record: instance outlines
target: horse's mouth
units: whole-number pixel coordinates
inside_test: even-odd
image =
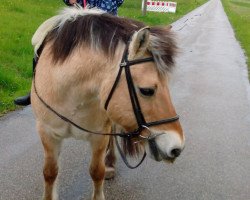
[[[171,158],[169,157],[165,154],[160,153],[159,149],[158,151],[158,155],[157,156],[153,154],[154,160],[159,161],[157,162],[163,161],[167,163],[172,163],[170,164],[175,163],[173,162],[177,159],[175,158]]]
[[[160,151],[162,150],[158,150],[161,158],[161,161],[163,161],[167,163],[172,163],[170,164],[175,163],[173,162],[177,159],[176,158],[172,158],[166,155],[167,154]]]
[[[150,152],[153,159],[158,162],[163,161],[173,163],[174,159],[169,157],[169,156],[160,149],[156,143],[152,143],[155,145],[150,145],[149,143],[149,146]]]
[[[163,161],[168,164],[171,163],[169,164],[173,164],[176,159],[177,158],[166,158],[168,159],[164,159]]]
[[[167,155],[167,153],[163,152],[158,146],[155,142],[155,146],[153,149],[152,146],[148,145],[150,146],[150,150],[152,155],[156,161],[161,162],[159,161],[163,161],[167,163],[174,163],[174,162],[176,159],[176,157],[172,158]]]

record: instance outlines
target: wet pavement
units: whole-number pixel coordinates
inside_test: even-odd
[[[233,32],[219,0],[212,0],[173,24],[173,28],[177,33],[181,51],[177,60],[177,66],[171,77],[171,89],[173,100],[177,110],[181,117],[181,121],[186,133],[186,147],[184,151],[174,164],[159,163],[147,158],[145,162],[138,168],[134,170],[128,169],[119,158],[117,169],[117,176],[112,180],[105,182],[105,194],[107,200],[217,200],[245,200],[250,199],[250,107],[249,84],[247,78],[245,59],[243,52],[235,38]],[[42,146],[36,133],[34,120],[31,107],[11,113],[0,119],[0,200],[30,200],[41,199],[43,188],[42,168],[43,158]],[[90,199],[91,189],[91,180],[88,173],[89,153],[89,148],[86,142],[70,139],[65,142],[60,162],[62,167],[59,177],[59,191],[60,199],[67,200]]]

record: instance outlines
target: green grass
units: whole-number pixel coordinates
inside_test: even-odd
[[[173,2],[177,2],[177,8],[176,13],[165,13],[149,12],[148,11],[146,16],[142,16],[141,11],[141,4],[142,6],[141,0],[125,0],[125,2],[122,6],[119,11],[119,16],[124,16],[138,20],[143,21],[147,24],[150,25],[166,25],[171,23],[175,21],[190,11],[201,5],[207,1],[208,0],[177,0]]]
[[[245,52],[245,55],[247,56],[248,74],[250,79],[250,29],[250,0],[222,0],[223,5],[226,13],[227,13],[229,19],[234,29],[236,36]]]
[[[35,1],[31,0],[18,0],[14,1],[10,0],[6,0],[0,3],[0,115],[8,111],[16,109],[16,107],[13,103],[13,99],[18,96],[26,94],[30,90],[32,73],[31,66],[31,62],[33,54],[33,50],[31,44],[31,37],[38,26],[46,19],[55,13],[58,8],[63,6],[63,2],[48,0],[39,0]]]
[[[31,44],[31,38],[34,32],[42,22],[56,13],[59,8],[64,6],[62,0],[14,0],[5,0],[0,2],[0,115],[17,108],[13,103],[13,98],[26,94],[30,89],[32,76],[31,63],[33,55],[33,50]],[[136,19],[144,22],[149,25],[166,25],[176,20],[193,9],[206,2],[206,0],[177,0],[177,10],[176,14],[166,13],[149,13],[145,16],[141,16],[141,0],[125,0],[125,3],[119,8],[119,16],[124,16]]]

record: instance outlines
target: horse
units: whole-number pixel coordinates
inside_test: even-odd
[[[36,56],[34,75],[32,84],[31,95],[32,110],[36,119],[36,125],[44,150],[44,164],[43,168],[44,182],[44,189],[43,200],[58,199],[58,195],[56,185],[59,168],[58,160],[63,140],[70,137],[90,142],[92,156],[89,170],[93,183],[92,200],[105,200],[103,188],[105,178],[113,178],[115,170],[114,138],[121,137],[125,145],[120,149],[124,154],[135,155],[144,150],[153,160],[172,162],[179,156],[184,147],[185,137],[178,116],[172,103],[168,86],[169,75],[174,65],[174,59],[178,49],[172,32],[169,27],[147,27],[143,23],[130,19],[110,15],[97,9],[84,9],[76,7],[62,9],[60,13],[41,24],[33,36],[32,41]]]

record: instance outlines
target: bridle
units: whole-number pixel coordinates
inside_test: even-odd
[[[178,120],[179,116],[177,115],[173,117],[151,122],[146,122],[146,121],[142,112],[140,104],[138,99],[133,81],[131,74],[130,67],[137,64],[148,62],[154,62],[154,61],[153,57],[146,58],[133,60],[128,60],[128,48],[127,46],[124,52],[118,73],[114,83],[109,94],[104,107],[106,111],[107,109],[110,101],[117,86],[121,76],[123,68],[125,72],[130,98],[133,109],[134,114],[137,122],[138,128],[132,132],[128,133],[124,133],[128,136],[139,136],[143,129],[153,126],[154,126],[167,123],[171,123]]]
[[[128,60],[128,49],[129,43],[125,49],[121,62],[119,70],[114,83],[108,96],[104,107],[106,111],[110,101],[116,89],[120,79],[123,68],[125,72],[130,98],[133,109],[134,114],[137,122],[138,128],[133,131],[129,132],[122,133],[104,133],[92,131],[82,127],[75,123],[71,120],[58,112],[43,99],[39,94],[36,87],[36,82],[35,78],[36,74],[36,66],[39,58],[36,54],[33,60],[33,71],[34,69],[33,78],[33,84],[35,93],[40,101],[44,104],[44,106],[60,118],[65,121],[77,128],[81,130],[92,134],[99,135],[120,136],[118,137],[130,139],[138,137],[144,140],[148,140],[151,151],[156,158],[156,153],[157,149],[156,144],[154,139],[158,136],[163,134],[152,135],[149,127],[158,125],[163,124],[175,122],[179,119],[179,116],[177,115],[173,117],[151,122],[146,122],[146,121],[142,112],[138,98],[136,92],[131,74],[130,67],[137,64],[148,62],[154,62],[153,57],[132,60]],[[132,166],[128,163],[126,158],[119,145],[116,136],[115,138],[116,144],[119,152],[123,160],[128,167],[132,169],[136,168],[142,163],[146,156],[146,151],[144,154],[140,162],[136,166]],[[146,136],[141,135],[141,133],[145,128],[149,134]],[[42,50],[40,50],[40,55]]]
[[[156,160],[158,156],[157,144],[156,146],[155,138],[158,136],[162,135],[163,133],[158,134],[154,134],[150,131],[149,127],[158,125],[162,124],[171,123],[177,121],[180,117],[177,115],[173,117],[169,118],[162,119],[157,121],[150,122],[146,122],[146,121],[142,112],[141,108],[136,92],[131,73],[130,68],[131,66],[142,63],[149,62],[154,62],[154,58],[152,57],[145,58],[141,59],[132,60],[128,60],[128,45],[127,45],[123,54],[119,70],[114,83],[109,94],[107,99],[105,103],[105,110],[107,110],[109,103],[118,84],[122,73],[123,68],[124,69],[131,102],[133,109],[134,114],[137,122],[138,128],[132,132],[128,133],[124,133],[129,137],[139,137],[144,140],[148,141],[151,152],[154,156]],[[127,166],[128,167],[132,169],[136,168],[142,163],[146,156],[146,152],[144,150],[144,154],[140,162],[135,166],[131,166],[128,162],[126,158],[126,157],[122,151],[120,146],[117,140],[117,137],[115,137],[115,140],[117,148],[124,162]],[[140,134],[145,129],[148,133],[147,137]]]

